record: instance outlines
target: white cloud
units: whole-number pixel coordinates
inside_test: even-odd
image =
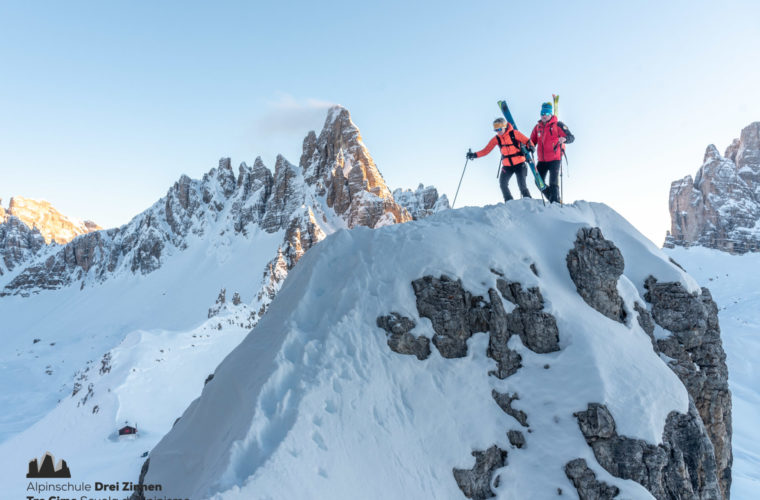
[[[324,100],[309,98],[299,100],[287,93],[278,93],[277,98],[267,103],[265,113],[255,120],[255,131],[262,137],[272,137],[278,135],[289,135],[294,134],[303,135],[305,130],[319,129],[326,116],[326,110],[336,104]]]

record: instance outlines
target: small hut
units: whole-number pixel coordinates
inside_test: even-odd
[[[119,436],[128,435],[132,435],[137,434],[138,431],[137,428],[129,425],[126,425],[121,428],[120,428],[118,432]]]

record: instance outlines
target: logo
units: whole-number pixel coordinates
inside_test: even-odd
[[[40,467],[37,457],[29,461],[29,471],[26,476],[28,478],[71,478],[71,474],[69,469],[65,460],[61,459],[59,462],[57,467],[54,467],[54,456],[49,452],[46,453],[42,459],[42,463]]]

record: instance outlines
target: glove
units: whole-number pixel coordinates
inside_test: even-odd
[[[469,160],[473,160],[477,158],[477,157],[476,153],[470,151],[466,154],[466,158]]]
[[[535,148],[532,144],[528,144],[527,146],[527,150],[531,153],[533,153],[535,152]]]

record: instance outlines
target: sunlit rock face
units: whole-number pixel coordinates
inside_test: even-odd
[[[61,244],[66,244],[77,236],[102,229],[94,222],[89,220],[83,221],[73,220],[62,214],[48,202],[43,200],[35,200],[16,196],[10,199],[7,215],[16,216],[29,227],[38,229],[47,244],[54,242]],[[0,214],[1,219],[4,214]]]
[[[101,229],[98,225],[91,221],[76,221],[63,215],[48,202],[19,197],[12,197],[7,210],[2,207],[2,200],[0,200],[0,276],[20,267],[33,260],[40,252],[44,248],[52,244],[66,244],[77,236]]]
[[[695,178],[687,176],[671,184],[669,204],[671,218],[671,229],[665,239],[665,247],[698,245],[734,253],[760,252],[760,122],[754,122],[742,130],[740,138],[734,140],[722,157],[714,145],[708,146],[703,163]]]

